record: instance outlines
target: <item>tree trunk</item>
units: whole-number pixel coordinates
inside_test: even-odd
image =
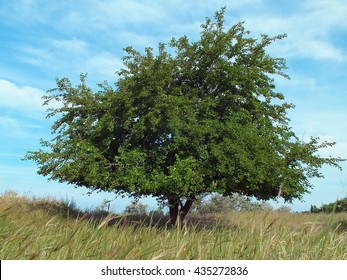
[[[188,213],[190,209],[193,204],[193,200],[192,199],[188,199],[185,203],[181,208],[179,212],[180,220],[183,221],[185,217]]]
[[[182,203],[180,199],[181,198],[174,199],[170,199],[168,200],[169,204],[170,224],[174,226],[179,218],[180,222],[183,221],[186,216],[191,208],[191,205],[192,207],[194,201],[194,197],[192,196],[186,200],[186,201],[184,205]]]
[[[168,200],[169,204],[169,208],[170,222],[171,225],[175,225],[176,224],[179,211],[179,204],[178,200],[174,199],[170,199]]]

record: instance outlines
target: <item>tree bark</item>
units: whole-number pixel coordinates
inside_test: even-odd
[[[190,196],[183,205],[180,199],[181,198],[173,199],[168,199],[169,205],[170,222],[171,226],[176,224],[178,219],[181,221],[179,222],[183,221],[186,216],[191,208],[193,204],[194,200],[194,196]]]
[[[179,212],[180,219],[182,222],[188,213],[190,209],[193,204],[193,200],[192,199],[188,199],[185,203],[181,208]]]
[[[179,204],[178,200],[180,199],[170,199],[168,200],[169,204],[169,208],[170,222],[171,225],[175,225],[176,224],[179,211]]]

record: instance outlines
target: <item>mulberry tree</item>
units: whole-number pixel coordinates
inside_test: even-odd
[[[318,170],[324,163],[337,167],[340,158],[320,157],[319,149],[335,145],[329,142],[320,142],[318,138],[312,138],[307,142],[301,141],[290,128],[287,111],[295,106],[286,102],[282,93],[276,91],[274,80],[276,76],[289,77],[283,72],[286,68],[284,59],[271,57],[265,50],[270,44],[285,37],[281,35],[274,37],[263,35],[259,38],[252,38],[241,22],[228,29],[224,28],[224,9],[220,9],[212,20],[208,18],[202,26],[199,40],[192,43],[187,36],[172,40],[166,44],[160,44],[157,51],[147,47],[142,54],[131,47],[125,48],[124,68],[119,71],[117,82],[112,86],[105,82],[99,85],[98,91],[94,91],[86,84],[86,75],[82,74],[78,86],[73,86],[68,78],[57,79],[57,88],[50,90],[44,98],[47,106],[52,100],[61,105],[48,109],[48,117],[53,117],[52,131],[55,137],[49,141],[41,140],[42,149],[35,151],[29,151],[25,158],[38,162],[38,173],[55,180],[96,190],[127,194],[135,197],[152,196],[166,202],[170,210],[171,223],[175,223],[178,217],[183,219],[199,195],[210,193],[219,193],[225,195],[239,194],[265,200],[276,198],[279,194],[287,201],[300,198],[313,187],[308,179],[323,176]]]

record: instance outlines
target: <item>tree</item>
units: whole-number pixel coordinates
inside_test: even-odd
[[[328,204],[323,204],[319,209],[317,206],[311,205],[310,212],[313,213],[336,213],[347,212],[347,196],[346,198],[340,199]]]
[[[283,94],[275,91],[274,79],[276,75],[287,77],[282,71],[286,68],[284,59],[272,57],[266,53],[266,46],[286,36],[280,35],[272,38],[263,34],[260,39],[251,38],[241,22],[226,30],[224,29],[224,8],[215,14],[215,20],[206,19],[198,41],[192,42],[185,36],[165,44],[160,43],[156,55],[150,47],[142,54],[131,47],[125,48],[124,68],[118,72],[119,78],[114,87],[105,82],[99,85],[99,90],[95,93],[86,83],[86,75],[81,74],[79,85],[73,86],[68,78],[57,79],[57,88],[48,91],[44,104],[48,106],[51,101],[59,101],[61,106],[48,109],[48,117],[55,118],[52,131],[55,136],[51,141],[41,140],[42,148],[37,151],[29,151],[24,159],[37,161],[39,168],[38,173],[58,181],[86,187],[92,190],[107,191],[138,197],[150,195],[167,202],[172,223],[176,223],[177,217],[183,219],[190,209],[196,197],[202,194],[216,192],[224,195],[241,194],[263,200],[275,198],[280,194],[287,202],[300,197],[312,188],[309,177],[324,177],[318,170],[324,163],[337,167],[340,158],[324,158],[318,155],[319,149],[331,146],[335,143],[324,142],[319,144],[319,138],[312,138],[307,143],[299,140],[288,125],[287,110],[295,107],[285,102]]]
[[[138,200],[135,200],[130,203],[132,204],[127,205],[124,211],[125,214],[144,215],[147,215],[148,211],[147,209],[148,207],[147,205],[137,201]]]
[[[219,194],[215,194],[211,196],[208,200],[199,202],[196,208],[196,212],[203,215],[209,214],[222,213],[226,213],[234,211],[272,211],[273,209],[269,203],[261,201],[262,202],[256,201],[251,201],[248,197],[240,195],[236,193],[230,196],[223,196]]]

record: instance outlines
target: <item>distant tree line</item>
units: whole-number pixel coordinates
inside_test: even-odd
[[[328,204],[324,204],[320,207],[314,206],[316,205],[311,205],[310,212],[313,213],[336,213],[347,212],[347,197],[344,198]]]
[[[203,215],[219,213],[225,213],[233,211],[273,211],[290,212],[291,210],[289,206],[284,205],[275,210],[270,203],[266,202],[267,201],[252,200],[248,197],[236,193],[230,196],[225,196],[218,194],[214,194],[210,196],[208,200],[203,200],[199,203],[198,203],[194,210],[200,214]]]

